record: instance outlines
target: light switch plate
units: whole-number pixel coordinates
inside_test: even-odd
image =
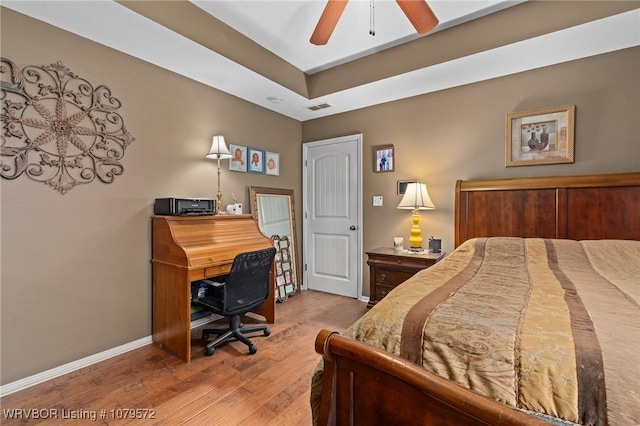
[[[373,196],[373,206],[383,206],[383,196]]]

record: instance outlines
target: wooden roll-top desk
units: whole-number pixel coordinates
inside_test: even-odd
[[[273,246],[271,240],[262,234],[251,215],[209,215],[205,216],[153,216],[152,222],[153,316],[153,342],[178,356],[186,362],[190,362],[191,354],[191,282],[228,274],[235,256],[239,253],[267,248]],[[265,317],[267,321],[273,323],[275,319],[275,299],[272,273],[270,295],[266,302],[255,312]]]

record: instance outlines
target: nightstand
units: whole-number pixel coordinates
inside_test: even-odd
[[[370,299],[367,307],[370,308],[383,298],[394,288],[421,270],[429,267],[435,264],[445,256],[445,252],[437,253],[431,253],[427,251],[420,253],[412,253],[405,251],[397,251],[392,248],[378,248],[367,252],[368,258],[367,263],[370,267]]]

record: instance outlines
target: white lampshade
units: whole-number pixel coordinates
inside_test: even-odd
[[[217,136],[213,136],[212,144],[209,152],[206,156],[207,158],[216,159],[228,159],[232,158],[232,155],[228,149],[225,142],[224,136],[215,135]]]
[[[435,207],[429,196],[426,185],[418,182],[419,183],[409,183],[406,188],[406,192],[397,207],[399,209],[424,210],[428,210],[435,209]]]

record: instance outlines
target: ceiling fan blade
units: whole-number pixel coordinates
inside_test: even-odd
[[[325,45],[328,41],[349,0],[328,0],[324,10],[310,39],[310,42],[315,45]]]
[[[395,0],[398,4],[411,23],[419,34],[424,34],[430,31],[438,25],[439,21],[425,0]]]

